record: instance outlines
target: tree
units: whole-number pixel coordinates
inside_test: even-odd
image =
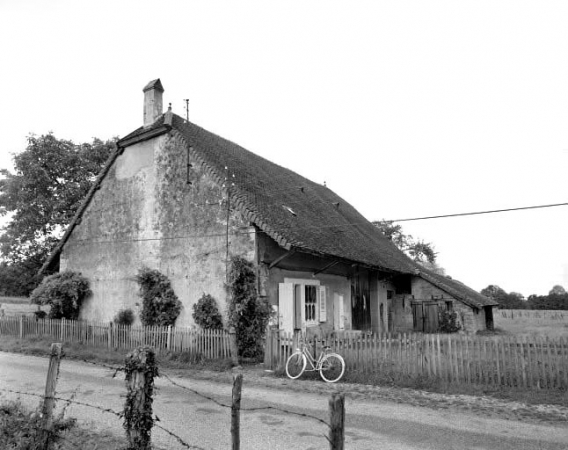
[[[437,253],[435,251],[433,245],[422,240],[415,240],[412,235],[406,234],[402,231],[402,225],[396,225],[391,221],[381,220],[372,222],[382,233],[413,260],[420,263],[428,263],[434,266],[429,266],[438,271],[442,269],[435,265]]]
[[[497,285],[490,285],[479,292],[482,294],[492,299],[499,303],[499,309],[526,309],[528,305],[524,299],[523,295],[519,293],[513,292],[508,293]]]
[[[567,293],[564,287],[560,285],[556,285],[549,291],[549,295],[562,295],[567,294]]]
[[[57,138],[51,133],[41,136],[29,135],[26,150],[13,155],[14,174],[6,169],[0,169],[0,215],[10,215],[10,220],[0,236],[0,249],[7,265],[0,267],[0,281],[10,279],[10,273],[17,272],[21,278],[25,280],[23,291],[32,289],[41,280],[34,277],[72,219],[83,200],[113,149],[115,140],[103,141],[95,138],[91,143],[75,144],[71,141]]]

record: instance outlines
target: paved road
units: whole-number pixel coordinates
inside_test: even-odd
[[[346,449],[433,450],[466,449],[564,450],[568,448],[568,427],[495,419],[458,411],[440,410],[394,403],[386,401],[347,400]],[[241,421],[241,449],[328,449],[325,425],[309,417],[281,412],[282,409],[327,420],[328,396],[291,390],[276,390],[263,386],[254,386],[244,380],[242,408],[272,407],[276,408],[242,412]],[[160,423],[189,443],[203,449],[230,449],[230,411],[201,396],[175,386],[161,377],[157,381],[158,391],[155,397],[154,412],[160,419]],[[110,371],[85,363],[63,360],[58,387],[58,395],[66,398],[74,394],[74,400],[120,411],[125,391],[123,378],[112,378]],[[45,381],[48,359],[0,352],[0,388],[41,394]],[[111,430],[119,434],[123,433],[120,419],[108,413],[77,405],[67,408],[67,414],[78,418],[83,425],[97,429]],[[174,381],[225,404],[230,404],[231,385],[212,381],[173,378]],[[170,449],[183,448],[170,436],[156,429],[153,440],[162,447]],[[19,396],[27,405],[36,406],[39,400],[35,397]],[[15,394],[2,393],[6,397],[14,398]]]

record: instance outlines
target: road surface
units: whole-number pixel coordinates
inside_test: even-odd
[[[568,423],[540,424],[533,421],[504,420],[466,412],[413,406],[382,400],[346,399],[346,449],[431,450],[467,449],[564,450],[568,449]],[[328,449],[326,425],[311,417],[328,421],[328,394],[303,392],[295,389],[276,389],[248,382],[244,377],[242,409],[271,407],[252,411],[243,411],[241,417],[241,448],[247,450]],[[171,377],[174,382],[197,391],[200,395],[174,385],[161,376],[156,382],[157,388],[154,404],[154,412],[160,419],[160,424],[179,436],[187,443],[202,449],[230,449],[230,410],[204,397],[209,397],[226,405],[230,405],[231,385],[210,380],[199,380]],[[75,401],[120,411],[124,401],[125,388],[123,377],[112,378],[112,371],[85,363],[63,359],[56,395],[63,398],[74,396]],[[46,358],[0,352],[0,388],[39,394],[43,393],[48,363]],[[77,418],[83,426],[123,434],[120,418],[93,408],[73,404],[67,408],[66,415]],[[159,446],[170,449],[183,448],[174,438],[160,430],[154,429],[153,440]],[[19,397],[26,405],[37,406],[39,398],[0,391],[2,397],[11,399]],[[329,386],[330,392],[342,386]]]

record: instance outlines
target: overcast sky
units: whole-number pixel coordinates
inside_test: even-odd
[[[190,98],[190,120],[310,179],[327,185],[371,220],[400,219],[568,202],[568,2],[564,1],[309,1],[58,1],[0,0],[0,114],[1,142],[0,167],[10,168],[11,154],[25,149],[27,135],[54,132],[55,136],[81,142],[125,135],[142,124],[142,89],[150,79],[162,78],[165,105],[171,101],[175,113],[185,115],[183,99]],[[475,216],[402,222],[404,231],[434,244],[446,273],[479,290],[492,283],[524,295],[545,294],[557,283],[568,287],[568,206]]]

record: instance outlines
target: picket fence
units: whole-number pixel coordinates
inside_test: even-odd
[[[568,389],[568,339],[551,340],[543,337],[494,337],[463,335],[403,333],[399,334],[353,334],[342,338],[331,336],[306,340],[314,354],[320,351],[323,342],[344,357],[347,371],[357,371],[365,373],[373,373],[394,379],[422,377],[456,383],[550,389]],[[297,341],[306,337],[271,330],[267,335],[265,358],[265,364],[272,369],[283,367],[289,355],[298,347]]]
[[[123,349],[132,349],[142,345],[148,345],[154,347],[157,352],[184,352],[209,359],[231,358],[230,334],[223,330],[205,330],[187,327],[135,326],[128,326],[105,322],[80,321],[68,320],[37,320],[33,317],[19,316],[21,317],[6,317],[0,318],[0,335],[9,335],[21,338],[33,336],[49,337],[64,342],[76,342],[99,347]]]

